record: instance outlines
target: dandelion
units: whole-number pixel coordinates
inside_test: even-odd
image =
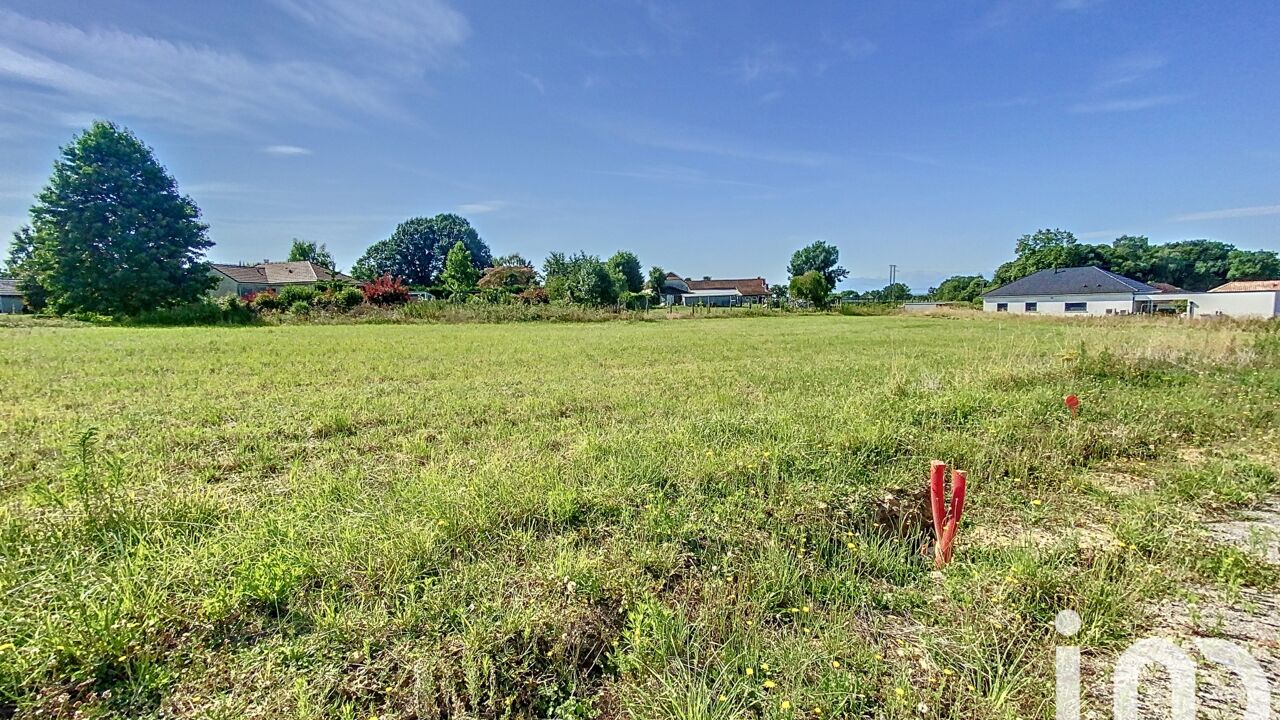
[[[878,653],[875,656],[875,660],[880,661],[884,659],[882,654]]]
[[[726,702],[728,699],[726,695],[724,694],[720,694],[718,698],[719,702]]]
[[[815,706],[812,711],[815,715],[819,715],[819,716],[823,714],[823,709],[819,706]]]
[[[765,689],[771,689],[776,687],[776,683],[771,680],[766,680],[762,684]]]
[[[1041,506],[1043,502],[1039,499],[1033,499],[1030,503],[1034,506]]]
[[[792,707],[790,701],[784,700],[780,703],[781,710],[788,710]]]
[[[811,610],[810,606],[805,605],[801,610],[805,613],[809,613],[812,611]]]
[[[954,673],[950,668],[946,668],[943,670],[943,674],[947,676],[951,676],[955,674]]]
[[[900,687],[895,687],[895,695],[900,698],[905,696],[905,690]]]
[[[768,663],[762,663],[760,667],[762,671],[768,672],[770,669],[770,667]]]
[[[832,660],[831,663],[831,667],[837,669],[841,667],[841,663],[837,660]]]
[[[754,672],[754,668],[749,667],[745,669],[745,674],[748,676],[753,676],[755,671]]]

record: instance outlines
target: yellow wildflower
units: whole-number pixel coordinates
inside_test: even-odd
[[[745,674],[748,676],[753,676],[754,674],[754,668],[749,667],[745,669]]]
[[[762,663],[760,666],[763,671],[767,672],[771,669],[768,663]]]
[[[1038,506],[1042,505],[1042,501],[1039,499],[1033,499],[1030,503],[1034,506]]]
[[[783,700],[780,706],[782,710],[787,710],[791,708],[791,704],[788,700]]]
[[[841,667],[841,663],[837,660],[832,660],[831,663],[831,667],[833,668],[837,668],[837,669]]]
[[[900,687],[896,687],[895,690],[895,694],[899,697],[904,697],[905,695],[905,691],[904,689]]]
[[[767,689],[772,689],[777,685],[771,680],[767,680],[763,682],[763,687]]]

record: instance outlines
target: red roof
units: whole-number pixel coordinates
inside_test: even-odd
[[[1223,292],[1271,291],[1280,291],[1280,280],[1256,280],[1254,281],[1233,281],[1212,289],[1208,292],[1218,293]]]
[[[761,296],[770,294],[767,283],[761,277],[744,279],[717,279],[689,280],[685,281],[691,290],[711,290],[732,289],[737,290],[742,296]]]

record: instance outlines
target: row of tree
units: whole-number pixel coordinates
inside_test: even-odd
[[[30,211],[31,224],[15,233],[5,272],[16,279],[29,305],[58,313],[83,312],[126,315],[200,300],[214,283],[202,258],[212,244],[195,202],[179,193],[176,182],[144,143],[126,129],[99,120],[61,149],[51,176]],[[407,219],[386,239],[373,243],[353,265],[352,275],[367,282],[387,276],[446,297],[535,302],[561,301],[594,305],[635,304],[643,297],[661,298],[666,272],[654,266],[645,275],[636,254],[621,250],[606,260],[584,253],[550,253],[539,272],[521,255],[495,257],[468,220],[453,213]],[[931,298],[946,301],[972,301],[985,291],[1047,268],[1095,265],[1141,281],[1168,283],[1189,291],[1202,291],[1231,280],[1280,279],[1280,259],[1275,252],[1240,250],[1226,243],[1201,239],[1154,245],[1146,237],[1122,236],[1110,244],[1081,244],[1070,231],[1044,229],[1018,239],[1015,258],[999,267],[989,282],[984,276],[952,276],[928,292]],[[777,302],[792,298],[821,307],[841,298],[897,303],[911,298],[911,290],[900,282],[867,293],[835,292],[836,285],[850,274],[840,265],[837,247],[820,240],[796,251],[788,265],[789,283],[772,288]],[[335,261],[324,246],[295,239],[288,259],[308,260],[334,270]]]
[[[1043,229],[1019,238],[1015,246],[1015,259],[1000,265],[989,282],[983,275],[959,275],[950,277],[929,291],[929,298],[941,301],[972,302],[986,291],[1046,269],[1087,266],[1096,266],[1145,283],[1165,283],[1192,292],[1205,291],[1230,281],[1280,279],[1280,255],[1272,251],[1239,249],[1229,243],[1200,239],[1154,244],[1146,237],[1125,235],[1108,244],[1081,244],[1072,232],[1055,229]]]

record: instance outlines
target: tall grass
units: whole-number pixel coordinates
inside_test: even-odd
[[[1113,648],[1145,627],[1143,603],[1191,584],[1272,589],[1276,580],[1259,561],[1216,544],[1199,530],[1199,517],[1280,492],[1280,479],[1258,453],[1274,453],[1280,370],[1265,333],[1230,326],[800,315],[707,322],[458,324],[141,329],[133,328],[0,328],[0,370],[9,401],[0,410],[0,710],[25,716],[398,717],[937,717],[1003,718],[1051,716],[1054,613],[1072,607],[1084,616],[1083,643]],[[918,504],[930,458],[970,470],[970,495],[954,563],[939,577],[921,551],[930,527]],[[1130,487],[1095,480],[1102,468],[1143,476]],[[1060,404],[1068,391],[1083,398],[1078,422]]]

